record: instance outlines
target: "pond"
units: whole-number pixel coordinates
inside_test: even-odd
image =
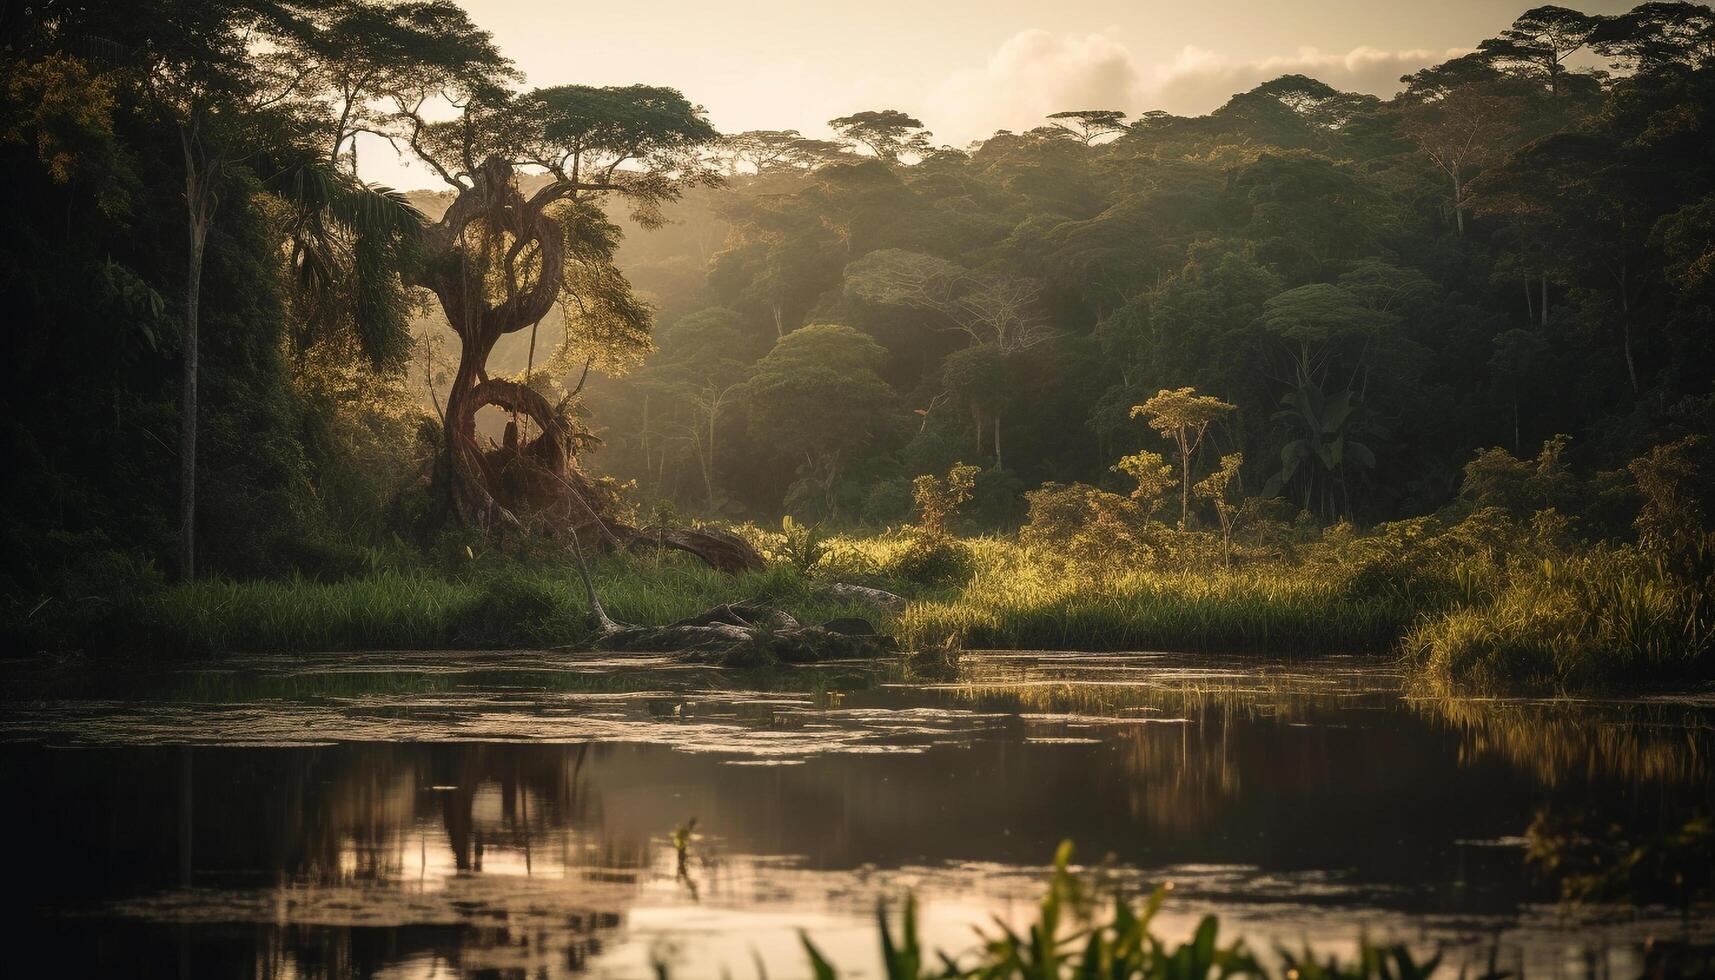
[[[32,911],[11,914],[8,963],[22,975],[337,977],[650,977],[663,962],[675,977],[806,977],[800,929],[853,975],[877,976],[876,906],[915,893],[929,945],[955,954],[976,944],[975,928],[1029,918],[1055,847],[1063,838],[1118,891],[1172,884],[1159,931],[1178,940],[1209,912],[1260,950],[1308,945],[1350,957],[1361,934],[1534,975],[1636,975],[1651,944],[1715,942],[1712,910],[1664,891],[1572,906],[1526,856],[1526,832],[1539,813],[1644,839],[1715,811],[1715,696],[1601,701],[1414,701],[1384,662],[1350,657],[1288,662],[1140,654],[968,653],[956,680],[905,685],[876,664],[836,664],[759,676],[678,666],[660,658],[488,652],[251,658],[150,670],[30,661],[5,665],[0,767],[12,890]]]

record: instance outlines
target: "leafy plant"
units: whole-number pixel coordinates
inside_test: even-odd
[[[802,574],[807,574],[824,556],[827,550],[824,544],[824,536],[819,523],[800,523],[788,514],[781,519],[781,542],[779,546],[779,555],[789,565]]]
[[[912,493],[919,515],[917,527],[923,535],[937,538],[946,537],[949,532],[948,524],[961,505],[969,501],[980,467],[956,462],[942,479],[928,473],[916,477],[912,485]]]
[[[981,949],[969,962],[925,949],[918,930],[918,910],[914,897],[907,894],[896,938],[884,904],[877,915],[884,975],[890,980],[926,980],[930,978],[967,978],[971,980],[1201,980],[1235,977],[1304,980],[1421,980],[1438,972],[1440,955],[1421,961],[1404,945],[1377,947],[1362,942],[1356,960],[1348,963],[1332,957],[1319,961],[1308,951],[1301,955],[1280,951],[1281,965],[1271,968],[1254,956],[1240,939],[1222,945],[1216,916],[1204,916],[1187,941],[1175,945],[1152,932],[1153,923],[1170,890],[1159,886],[1140,904],[1116,896],[1104,916],[1097,912],[1094,891],[1071,870],[1072,844],[1062,842],[1034,921],[1021,931],[1000,923],[997,932],[985,936]],[[815,980],[837,980],[840,971],[804,933],[800,936]],[[1492,970],[1480,980],[1501,980]]]
[[[1306,383],[1281,398],[1282,410],[1275,413],[1274,420],[1297,435],[1280,448],[1281,469],[1265,484],[1264,496],[1276,496],[1296,482],[1300,486],[1302,506],[1307,510],[1315,509],[1329,517],[1351,511],[1351,496],[1347,477],[1349,468],[1374,469],[1377,456],[1364,438],[1385,437],[1386,433],[1371,420],[1366,409],[1355,401],[1351,388],[1326,396],[1318,385]]]

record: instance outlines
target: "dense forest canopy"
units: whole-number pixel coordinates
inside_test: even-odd
[[[1234,500],[1275,499],[1324,523],[1426,514],[1452,501],[1473,454],[1497,446],[1526,459],[1557,434],[1581,470],[1616,469],[1651,447],[1715,429],[1715,13],[1699,3],[1651,2],[1611,18],[1540,6],[1468,54],[1409,75],[1393,99],[1341,92],[1301,74],[1273,79],[1201,117],[1078,105],[963,148],[937,144],[928,121],[896,108],[860,109],[829,122],[833,140],[781,129],[718,136],[686,95],[656,86],[530,88],[465,10],[446,0],[149,0],[5,8],[0,158],[9,224],[0,264],[14,323],[0,425],[9,470],[6,575],[48,587],[154,566],[246,576],[338,563],[355,544],[550,511],[575,528],[625,523],[628,511],[889,526],[912,516],[914,478],[977,464],[963,520],[986,530],[1016,527],[1045,483],[1127,492],[1167,470],[1165,517],[1220,528]],[[435,172],[446,190],[407,196],[360,180],[356,134],[376,134]],[[1223,407],[1188,430],[1142,408],[1182,389]]]
[[[1129,488],[1114,459],[1168,446],[1129,411],[1159,390],[1189,386],[1234,405],[1198,450],[1197,476],[1242,453],[1237,481],[1248,495],[1281,496],[1324,520],[1375,521],[1428,512],[1451,501],[1473,452],[1497,445],[1526,457],[1557,432],[1573,436],[1568,452],[1584,468],[1617,468],[1649,446],[1710,429],[1711,171],[1711,12],[1700,5],[1648,3],[1615,18],[1540,7],[1469,54],[1410,75],[1394,99],[1344,93],[1301,75],[1270,80],[1201,118],[1071,107],[1025,133],[1002,132],[964,149],[936,145],[915,118],[871,112],[832,121],[836,129],[888,115],[893,127],[880,140],[850,131],[833,150],[790,132],[739,133],[724,144],[727,182],[679,205],[675,235],[629,240],[620,260],[661,309],[660,353],[627,378],[591,384],[595,429],[608,443],[598,464],[687,509],[739,515],[793,514],[877,526],[909,518],[911,478],[963,461],[983,464],[973,515],[982,526],[1005,527],[1023,516],[1022,492],[1050,480]],[[859,419],[830,383],[825,443],[811,447],[768,419],[803,419],[767,381],[769,351],[801,328],[852,327],[883,349],[875,370],[891,391]],[[718,328],[725,357],[709,361],[691,354]],[[1192,518],[1212,527],[1217,515],[1205,505]]]

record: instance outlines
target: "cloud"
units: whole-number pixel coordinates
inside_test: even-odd
[[[1027,129],[1041,124],[1047,114],[1068,109],[1137,107],[1144,91],[1145,72],[1125,46],[1107,35],[1063,36],[1035,29],[1021,32],[1004,42],[982,67],[960,71],[946,79],[931,96],[926,119],[942,141],[958,143],[987,136],[997,129]]]
[[[1400,76],[1465,53],[1465,49],[1389,51],[1363,45],[1343,54],[1325,54],[1314,48],[1258,59],[1232,59],[1217,52],[1187,45],[1171,63],[1146,66],[1122,43],[1107,34],[1059,35],[1033,28],[1016,34],[1001,44],[982,66],[956,72],[940,84],[926,103],[924,118],[940,141],[958,145],[1001,129],[1024,130],[1040,124],[1048,113],[1070,109],[1119,108],[1134,114],[1151,108],[1182,114],[1203,114],[1218,108],[1234,95],[1280,75],[1298,73],[1317,78],[1338,89],[1388,96],[1400,90]]]
[[[1465,53],[1469,49],[1387,51],[1363,45],[1343,54],[1325,54],[1312,47],[1300,48],[1295,54],[1274,56],[1258,60],[1231,60],[1217,53],[1187,45],[1174,62],[1156,67],[1151,73],[1147,94],[1148,107],[1181,114],[1202,114],[1221,106],[1234,94],[1248,90],[1265,81],[1287,74],[1301,74],[1316,78],[1337,89],[1387,96],[1400,91],[1399,77]]]

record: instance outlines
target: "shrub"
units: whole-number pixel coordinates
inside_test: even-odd
[[[1143,508],[1136,501],[1083,484],[1064,485],[1048,483],[1026,495],[1031,514],[1018,539],[1028,547],[1044,549],[1087,564],[1109,567],[1150,561],[1157,555],[1160,542],[1159,525],[1149,525]]]
[[[964,584],[972,577],[975,564],[974,557],[968,545],[950,537],[919,534],[911,537],[903,548],[896,552],[884,570],[888,574],[903,581],[917,585],[933,587]]]
[[[912,484],[912,494],[918,514],[918,527],[921,533],[930,537],[946,537],[949,533],[949,523],[960,507],[971,499],[971,492],[981,468],[957,462],[948,471],[945,478],[927,474],[916,477]]]

